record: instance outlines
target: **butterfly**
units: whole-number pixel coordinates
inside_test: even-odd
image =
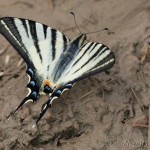
[[[40,114],[36,121],[36,125],[37,124],[52,104],[52,102],[62,94],[66,90],[71,89],[74,84],[78,81],[95,74],[105,71],[113,66],[115,62],[115,56],[113,52],[106,46],[100,43],[92,42],[88,42],[87,39],[86,34],[82,33],[73,39],[71,40],[58,30],[52,28],[38,22],[26,19],[10,17],[5,17],[0,19],[0,32],[16,50],[26,63],[27,67],[26,73],[29,77],[29,80],[27,86],[29,90],[28,94],[18,106],[13,113],[14,113],[27,102],[36,102],[41,95],[49,95],[48,100],[42,105]]]

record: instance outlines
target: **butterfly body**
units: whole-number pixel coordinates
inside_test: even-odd
[[[36,123],[40,120],[47,110],[51,105],[54,99],[58,98],[65,90],[68,90],[78,81],[89,76],[105,71],[113,66],[115,62],[115,57],[113,52],[106,46],[102,44],[93,42],[86,42],[86,34],[81,34],[75,38],[71,40],[62,33],[52,28],[40,23],[26,19],[9,17],[5,17],[0,19],[0,33],[9,41],[19,54],[23,58],[27,65],[27,73],[29,77],[29,81],[26,87],[29,89],[29,93],[19,105],[14,112],[16,112],[21,106],[30,101],[34,102],[37,101],[40,95],[47,94],[49,95],[48,101],[43,104],[40,115]]]

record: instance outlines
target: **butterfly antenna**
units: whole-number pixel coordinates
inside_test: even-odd
[[[70,12],[71,15],[73,15],[74,21],[77,28],[81,35],[81,33],[82,33],[80,29],[79,30],[79,26],[78,26],[76,21],[75,14],[74,12]]]
[[[107,28],[102,29],[97,31],[88,32],[84,34],[90,34],[99,32],[104,31],[108,31],[108,34],[113,33]]]

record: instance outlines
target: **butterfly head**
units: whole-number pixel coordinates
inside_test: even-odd
[[[87,38],[85,33],[84,35],[83,33],[81,34],[77,37],[75,38],[71,41],[72,45],[76,45],[77,47],[81,47],[84,43]],[[71,45],[71,44],[70,43],[70,45]]]

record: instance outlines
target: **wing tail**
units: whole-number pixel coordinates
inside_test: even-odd
[[[32,103],[33,101],[33,100],[28,98],[28,97],[24,98],[23,100],[13,112],[14,115],[24,104],[25,104],[31,101]]]
[[[51,107],[50,101],[52,100],[50,99],[48,99],[48,101],[42,105],[41,111],[39,116],[37,120],[36,121],[36,126],[38,123],[44,115],[48,109],[49,108]]]
[[[29,76],[29,82],[27,86],[27,87],[29,91],[28,95],[25,97],[15,110],[14,112],[13,110],[13,114],[14,114],[25,104],[29,102],[34,102],[38,99],[40,95],[39,92],[41,84],[41,83],[35,80],[36,78],[34,71],[30,68],[28,68],[26,72]]]

